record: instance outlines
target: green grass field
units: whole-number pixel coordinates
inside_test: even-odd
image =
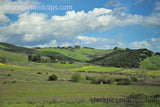
[[[70,67],[66,68],[67,67],[58,68],[59,71],[56,71],[57,67],[61,65],[63,66],[63,64],[57,63],[56,68],[45,65],[45,64],[36,64],[38,65],[32,64],[36,67],[31,67],[12,65],[8,65],[0,63],[0,89],[1,103],[2,107],[22,107],[20,106],[27,107],[49,107],[54,106],[58,107],[65,106],[72,107],[76,106],[80,107],[84,106],[88,107],[105,106],[109,106],[111,107],[116,105],[114,104],[107,104],[99,102],[92,103],[90,102],[90,98],[99,97],[120,97],[138,93],[139,94],[151,95],[158,94],[160,93],[160,88],[159,86],[137,85],[118,85],[112,84],[108,85],[104,84],[96,85],[90,83],[89,81],[85,80],[85,75],[96,76],[100,76],[105,74],[99,73],[98,72],[98,71],[111,73],[115,73],[122,72],[129,73],[133,71],[132,69],[130,70],[125,70],[118,68],[108,67],[108,68],[96,66],[89,66],[73,68],[71,69]],[[73,73],[77,70],[82,70],[82,67],[85,72],[80,72],[83,78],[80,82],[76,83],[70,81],[70,79]],[[60,78],[56,81],[49,81],[47,80],[49,75],[52,75],[50,74],[55,74]],[[159,106],[156,104],[150,104],[150,103],[143,106],[148,107],[148,105],[155,106]],[[119,75],[117,74],[112,74],[112,78],[113,77]],[[77,63],[73,65],[74,66],[77,64],[77,67],[79,63]],[[62,78],[66,80],[58,80]],[[94,72],[87,72],[89,71],[96,71]],[[119,107],[121,107],[124,105],[119,105]],[[38,72],[42,72],[39,75]],[[110,74],[106,74],[104,75],[109,75],[111,76]],[[62,69],[62,71],[59,70]],[[10,74],[10,76],[7,75]]]

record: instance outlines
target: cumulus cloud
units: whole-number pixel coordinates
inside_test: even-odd
[[[147,41],[143,41],[139,42],[136,41],[131,43],[130,42],[131,48],[137,49],[142,48],[146,48],[150,49],[151,46],[150,45]]]
[[[78,41],[77,43],[88,45],[92,47],[96,46],[99,48],[102,44],[102,47],[111,48],[115,46],[121,46],[121,48],[124,44],[120,42],[114,40],[110,40],[103,38],[99,38],[83,36],[76,36],[78,35],[82,35],[88,32],[94,31],[97,32],[101,32],[112,29],[117,27],[133,25],[139,24],[140,25],[159,26],[160,24],[160,14],[153,14],[150,16],[133,15],[118,10],[119,6],[117,0],[113,0],[115,1],[112,4],[110,0],[109,5],[117,7],[113,9],[114,10],[103,8],[96,8],[91,11],[86,12],[82,11],[77,12],[73,11],[67,11],[65,15],[64,16],[60,16],[54,15],[49,19],[47,15],[42,13],[37,13],[23,12],[27,10],[28,9],[13,11],[12,11],[8,9],[4,10],[0,13],[0,19],[3,19],[0,23],[8,22],[9,21],[8,17],[5,16],[4,13],[20,13],[16,22],[11,23],[7,26],[0,26],[0,40],[2,41],[25,46],[38,46],[39,44],[43,44],[42,47],[45,46],[50,46],[50,42],[51,43],[55,40],[56,40],[56,44],[64,45],[72,45],[72,44],[74,40]],[[14,6],[13,5],[17,6],[21,4],[22,0],[16,0],[18,1],[10,2],[10,5]],[[145,45],[147,46],[144,42],[140,44],[141,43],[136,42],[131,44],[135,47],[141,45]],[[6,2],[10,0],[1,0],[3,8],[6,6],[8,6]],[[23,0],[23,3],[25,3],[29,6],[30,4],[35,5],[36,5],[36,1],[35,3],[31,3],[31,0],[29,0],[29,2]],[[96,45],[96,44],[100,44],[100,45]]]
[[[75,44],[79,45],[84,46],[94,47],[100,49],[110,49],[116,47],[124,47],[125,45],[125,44],[119,41],[111,39],[112,40],[106,39],[108,38],[94,37],[81,36],[77,36],[74,40]]]
[[[158,14],[152,14],[152,15],[148,17],[144,17],[144,23],[142,23],[143,25],[154,26],[160,26],[160,13],[156,13]]]
[[[138,41],[130,43],[130,47],[134,49],[145,48],[155,51],[158,51],[156,50],[160,51],[160,38],[152,38],[148,41],[144,40],[145,41],[136,42]]]
[[[122,12],[117,15],[112,10],[103,8],[96,8],[92,11],[88,11],[90,12],[86,13],[83,11],[77,12],[73,11],[69,11],[63,16],[58,16],[54,15],[51,19],[47,19],[47,15],[40,13],[31,13],[27,12],[19,15],[19,19],[15,22],[10,24],[6,29],[7,31],[6,35],[8,35],[8,40],[14,38],[12,37],[17,38],[17,43],[19,40],[19,44],[23,44],[21,42],[22,40],[24,44],[27,43],[31,44],[29,43],[36,41],[42,41],[47,43],[51,40],[65,41],[69,41],[71,40],[79,34],[83,34],[90,31],[104,31],[112,29],[119,26],[125,26],[129,25],[138,24],[142,22],[143,17],[138,15],[134,15],[128,14]]]

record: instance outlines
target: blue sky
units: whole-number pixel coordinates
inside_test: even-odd
[[[160,0],[0,0],[0,42],[4,42],[11,43],[17,45],[31,47],[39,46],[40,47],[68,46],[72,46],[76,45],[92,47],[100,49],[110,49],[116,47],[137,49],[140,48],[147,48],[153,51],[160,51]]]

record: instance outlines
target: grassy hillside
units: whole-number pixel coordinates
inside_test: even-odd
[[[140,67],[152,70],[155,70],[160,69],[160,56],[158,55],[150,57],[149,57],[145,59],[140,63]]]
[[[1,58],[5,58],[7,62],[7,63],[12,64],[18,64],[22,63],[27,62],[27,56],[26,58],[25,54],[19,54],[21,53],[17,54],[19,53],[15,53],[7,51],[0,49],[0,56]]]
[[[18,46],[12,45],[13,44],[4,43],[0,42],[0,49],[5,50],[10,52],[19,53],[28,53],[26,54],[30,53],[35,52],[35,50],[31,49]]]
[[[82,48],[78,49],[74,48],[73,49],[63,48],[64,49],[56,48],[43,48],[41,49],[37,49],[37,50],[40,54],[41,55],[47,56],[62,57],[62,56],[64,57],[73,59],[79,61],[88,61],[94,58],[101,57],[105,55],[106,54],[113,52],[113,50],[102,50],[96,49]]]

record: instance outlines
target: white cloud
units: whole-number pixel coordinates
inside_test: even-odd
[[[110,40],[106,38],[104,38],[96,37],[98,38],[94,37],[80,36],[77,36],[74,41],[75,43],[76,44],[82,46],[86,46],[102,49],[107,49],[105,48],[109,49],[113,48],[117,46],[118,47],[124,47],[125,44],[116,40]]]
[[[146,41],[144,41],[138,42],[137,41],[135,42],[130,43],[130,47],[136,49],[142,48],[146,48],[150,49],[150,44]]]
[[[82,36],[78,36],[76,35],[81,35],[86,33],[88,32],[95,31],[97,32],[109,30],[117,27],[133,25],[137,24],[144,25],[150,25],[155,26],[160,25],[160,14],[157,14],[145,17],[140,15],[133,15],[118,11],[104,8],[95,8],[95,9],[86,13],[86,12],[82,11],[78,12],[72,11],[67,11],[65,15],[63,16],[59,16],[55,15],[50,18],[52,19],[48,19],[48,16],[44,14],[40,13],[31,13],[27,12],[20,14],[17,21],[7,26],[1,26],[2,29],[0,29],[0,35],[4,35],[2,36],[5,37],[4,42],[8,42],[21,45],[25,45],[25,46],[29,45],[33,46],[41,44],[47,44],[53,40],[57,40],[60,44],[65,43],[64,45],[69,44],[75,38],[80,41],[84,41],[87,46],[87,44],[92,44],[95,46],[100,40],[103,44],[104,43],[102,39],[98,38]],[[112,43],[118,45],[124,45],[119,42],[115,43],[115,42]],[[103,45],[103,47],[107,47],[111,46],[112,47],[114,46],[106,44],[107,45]],[[105,40],[106,43],[106,41],[112,44],[111,40]],[[89,39],[88,41],[86,40]],[[101,46],[96,46],[99,47]]]
[[[144,40],[145,41],[136,42],[138,41],[130,43],[130,47],[136,49],[143,48],[147,48],[154,51],[160,51],[160,38],[152,38],[148,41]]]
[[[156,13],[158,14],[153,14],[150,16],[144,18],[144,23],[142,23],[143,25],[154,26],[160,26],[160,13]]]
[[[67,41],[73,40],[73,38],[79,34],[82,34],[91,31],[104,31],[120,26],[125,26],[129,25],[138,24],[140,23],[143,17],[142,16],[126,14],[124,13],[119,13],[119,15],[116,15],[112,10],[103,8],[96,8],[92,11],[88,11],[90,12],[86,13],[83,11],[79,12],[71,11],[66,12],[66,15],[62,16],[52,16],[51,20],[46,18],[48,17],[44,14],[36,13],[24,13],[19,15],[19,19],[15,22],[10,24],[7,29],[8,32],[7,35],[10,35],[8,39],[14,38],[12,37],[15,36],[21,41],[28,43],[35,41],[46,41],[46,43],[50,40]]]
[[[99,41],[98,40],[97,38],[93,37],[81,36],[77,36],[75,40],[75,41],[78,40],[77,42],[83,42],[85,44],[89,44],[95,42]]]
[[[152,49],[157,50],[159,50],[160,52],[160,38],[152,38],[151,41]]]

